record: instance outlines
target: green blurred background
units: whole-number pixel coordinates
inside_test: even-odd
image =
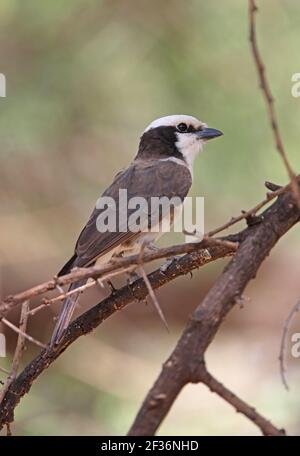
[[[7,78],[7,97],[0,99],[1,164],[0,169],[0,274],[1,296],[20,291],[53,276],[70,256],[78,234],[98,197],[118,170],[129,163],[135,154],[140,134],[148,123],[157,117],[177,113],[193,115],[224,132],[224,137],[210,144],[196,162],[192,195],[205,195],[206,230],[211,229],[257,203],[265,195],[264,180],[286,183],[286,173],[275,148],[248,43],[247,2],[239,0],[137,1],[62,0],[44,1],[0,0],[0,70]],[[173,282],[157,293],[171,328],[168,335],[150,305],[133,304],[107,321],[92,334],[79,340],[39,378],[17,409],[13,433],[21,435],[125,434],[142,400],[182,331],[188,316],[207,291],[227,262],[223,260],[197,271],[191,280],[187,277]],[[282,328],[289,309],[300,297],[299,227],[281,241],[245,293],[244,307],[233,310],[208,351],[207,361],[213,374],[275,423],[295,434],[300,434],[299,359],[288,358],[289,393],[285,391],[279,378],[278,355]],[[295,169],[299,170],[299,126],[300,100],[291,96],[291,75],[299,71],[300,3],[296,0],[262,0],[257,20],[259,45],[266,64],[287,152]],[[183,390],[159,432],[172,435],[259,434],[251,423],[203,386],[191,385]],[[43,341],[48,341],[58,306],[32,316],[29,328],[31,334]],[[101,299],[101,291],[95,290],[86,293],[78,313]],[[15,343],[15,335],[6,330],[9,351],[7,359],[0,359],[1,367],[9,367]],[[37,352],[36,347],[28,346],[23,362],[30,360]],[[182,237],[164,236],[162,244],[182,242]],[[290,332],[300,331],[299,316]],[[12,312],[11,319],[18,322],[18,312]]]

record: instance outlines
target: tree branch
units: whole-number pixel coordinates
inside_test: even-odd
[[[63,276],[53,278],[53,279],[33,287],[20,293],[8,297],[1,301],[0,306],[0,320],[16,305],[24,301],[43,294],[79,280],[91,278],[97,280],[115,271],[119,270],[123,272],[128,268],[135,265],[138,266],[141,260],[140,254],[120,258],[116,258],[109,262],[103,265],[84,268],[78,268]],[[285,186],[277,188],[267,193],[266,197],[259,203],[247,211],[243,211],[239,216],[232,217],[231,220],[212,230],[206,234],[201,242],[193,243],[195,242],[181,244],[169,247],[161,248],[154,252],[143,252],[142,262],[146,263],[163,258],[184,254],[207,248],[212,245],[224,243],[229,247],[235,248],[233,243],[239,240],[235,237],[229,236],[217,239],[211,237],[216,234],[227,229],[237,223],[254,215],[267,204],[272,200],[290,189],[291,183]],[[296,182],[300,181],[300,175],[296,175]],[[268,182],[266,186],[270,185],[274,187],[274,184]],[[29,313],[34,314],[35,308]],[[63,298],[67,293],[63,293]],[[48,305],[47,301],[44,305]]]
[[[135,300],[140,301],[146,298],[148,294],[148,289],[142,277],[129,286],[125,286],[119,290],[115,291],[107,298],[80,316],[74,321],[70,325],[59,344],[54,347],[43,350],[33,361],[29,363],[16,379],[10,386],[5,395],[0,405],[0,430],[5,425],[11,423],[14,419],[14,410],[22,398],[30,389],[32,384],[43,372],[47,368],[78,338],[83,335],[87,334],[100,325],[103,321]],[[188,274],[193,270],[218,259],[233,255],[236,250],[236,246],[230,242],[218,242],[213,244],[205,250],[198,249],[197,244],[194,245],[194,251],[171,263],[167,269],[163,271],[159,269],[149,274],[148,279],[153,289],[156,289],[162,286],[180,276]],[[228,236],[228,241],[242,239],[247,229],[236,235],[232,235]]]
[[[144,299],[148,293],[148,289],[143,279],[139,279],[130,286],[126,286],[114,292],[106,299],[76,319],[69,327],[60,343],[51,349],[45,349],[33,360],[13,382],[6,393],[0,406],[0,428],[14,420],[14,410],[23,395],[29,391],[32,384],[47,367],[51,364],[79,337],[90,332],[113,314],[135,300],[139,301]],[[199,243],[194,243],[194,250],[170,264],[166,270],[159,269],[151,273],[148,278],[152,288],[156,289],[182,275],[187,274],[193,270],[217,259],[233,255],[236,251],[236,242],[240,242],[243,247],[246,241],[252,243],[254,233],[259,230],[266,234],[268,244],[275,234],[289,229],[296,222],[299,215],[291,199],[291,194],[285,191],[273,205],[262,214],[260,223],[249,227],[236,234],[230,235],[217,242],[214,242],[204,250],[199,248]],[[249,262],[258,260],[259,256],[255,251],[254,260],[250,254]],[[269,231],[274,235],[268,236]],[[142,261],[138,257],[137,262]],[[213,337],[212,332],[209,337]]]
[[[296,176],[289,162],[284,146],[279,128],[276,114],[274,106],[274,99],[271,92],[270,86],[266,77],[265,66],[263,62],[258,48],[256,36],[255,17],[258,10],[255,0],[249,0],[249,30],[250,32],[249,37],[254,60],[257,71],[261,89],[266,103],[269,120],[274,136],[275,144],[279,154],[281,157],[290,180],[293,193],[299,209],[300,209],[300,197],[299,188],[297,184]]]
[[[16,377],[21,359],[21,357],[25,347],[25,343],[26,339],[24,335],[26,331],[28,319],[28,313],[29,305],[28,301],[25,301],[22,306],[21,314],[20,319],[20,331],[18,335],[17,344],[12,363],[11,370],[0,392],[0,404],[5,394]]]
[[[164,419],[182,388],[187,384],[191,382],[195,383],[203,381],[202,376],[205,352],[225,317],[239,299],[249,281],[254,278],[260,266],[280,238],[299,221],[299,212],[291,192],[281,195],[276,202],[262,214],[261,222],[249,227],[246,235],[234,257],[191,316],[172,354],[163,366],[162,370],[155,383],[147,395],[138,413],[128,435],[153,435]],[[277,429],[278,434],[282,434],[282,430]],[[258,421],[252,420],[255,424],[259,425]],[[259,426],[264,433],[266,429]]]
[[[53,279],[33,287],[27,290],[4,299],[0,304],[0,320],[14,307],[20,303],[61,287],[62,286],[84,279],[92,278],[97,279],[104,277],[113,272],[119,270],[123,273],[129,267],[136,265],[137,267],[140,262],[146,263],[163,258],[170,257],[177,255],[189,253],[208,248],[210,246],[223,244],[228,246],[231,251],[238,246],[233,244],[237,239],[228,236],[225,238],[215,239],[206,237],[203,241],[195,243],[195,242],[181,244],[169,247],[161,248],[156,251],[144,252],[142,259],[139,254],[116,258],[103,265],[84,268],[76,268],[71,272],[63,276],[53,278]]]
[[[257,412],[254,408],[250,406],[222,384],[211,375],[206,369],[204,365],[201,375],[201,382],[206,385],[207,385],[210,390],[218,395],[227,402],[234,407],[237,412],[242,414],[254,423],[262,432],[266,436],[270,435],[275,436],[285,435],[285,430],[276,428],[272,423]]]

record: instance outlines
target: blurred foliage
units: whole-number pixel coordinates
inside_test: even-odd
[[[247,2],[238,0],[217,1],[141,0],[56,0],[45,2],[34,0],[0,0],[0,70],[7,78],[7,98],[0,100],[1,110],[0,121],[1,295],[12,293],[52,276],[71,253],[78,233],[98,197],[120,167],[127,165],[135,154],[139,136],[149,122],[160,116],[177,113],[192,114],[224,132],[224,137],[210,144],[197,160],[192,194],[206,196],[206,229],[211,228],[256,203],[264,194],[263,181],[287,182],[286,172],[276,151],[263,100],[259,89],[248,41]],[[164,335],[150,308],[133,306],[104,325],[97,334],[75,344],[64,357],[43,376],[18,408],[16,432],[20,434],[114,434],[126,431],[143,396],[158,372],[159,366],[171,350],[188,315],[214,279],[222,265],[213,265],[196,274],[193,281],[180,280],[159,293],[175,329],[171,336]],[[299,261],[289,249],[289,241],[284,240],[272,263],[268,263],[261,278],[251,290],[253,302],[242,315],[235,312],[222,332],[224,339],[214,344],[213,367],[230,386],[234,377],[236,389],[268,415],[299,433],[299,399],[295,392],[288,396],[279,383],[276,360],[281,326],[289,307],[300,294],[298,285]],[[299,117],[300,101],[291,96],[291,75],[300,71],[299,50],[300,4],[297,0],[275,1],[259,1],[258,38],[274,96],[286,150],[294,168],[299,170]],[[190,386],[181,396],[162,428],[161,433],[228,433],[235,434],[257,432],[246,420],[233,414],[229,407],[200,387]],[[32,320],[32,328],[41,338],[49,333],[52,313]],[[282,288],[279,283],[283,276],[288,284],[290,268],[294,271],[294,281]],[[250,325],[256,329],[244,341],[244,328]],[[245,355],[248,349],[256,354],[250,363]],[[294,359],[293,379],[300,376]],[[271,319],[267,309],[271,304],[275,308]],[[296,232],[289,239],[300,240]],[[288,265],[282,273],[282,263]]]

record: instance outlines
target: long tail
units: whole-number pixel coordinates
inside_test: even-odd
[[[56,324],[52,335],[50,343],[50,347],[51,347],[59,343],[62,337],[70,322],[77,303],[80,295],[80,292],[72,294],[65,299],[62,307]],[[73,290],[83,285],[87,280],[80,280],[82,281],[75,282],[71,284],[68,290],[69,291]]]

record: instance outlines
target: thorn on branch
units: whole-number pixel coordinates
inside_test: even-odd
[[[282,188],[282,186],[268,181],[265,181],[265,187],[273,192],[278,190]]]

